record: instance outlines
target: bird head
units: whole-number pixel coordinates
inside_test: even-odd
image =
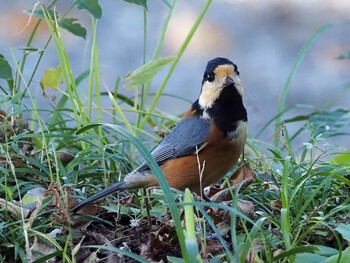
[[[218,57],[208,62],[204,73],[201,92],[199,99],[199,104],[202,109],[206,109],[211,108],[218,98],[224,89],[236,89],[239,96],[243,97],[243,87],[239,76],[239,72],[237,67],[234,63],[227,59],[222,57]]]

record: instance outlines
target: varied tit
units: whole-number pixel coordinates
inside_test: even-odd
[[[201,188],[217,182],[229,172],[237,162],[243,152],[247,134],[247,113],[242,101],[243,89],[237,66],[226,58],[218,57],[208,62],[204,73],[200,95],[183,117],[167,136],[162,139],[152,150],[151,154],[160,167],[170,187],[182,190],[188,188],[197,193],[202,192]],[[153,187],[159,184],[146,162],[142,162],[139,167],[127,175],[123,180],[108,187],[83,201],[74,207],[71,212],[77,212],[80,208],[89,203],[121,190]]]

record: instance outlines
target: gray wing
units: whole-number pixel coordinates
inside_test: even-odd
[[[154,158],[157,163],[160,164],[170,159],[174,159],[180,157],[192,154],[204,144],[206,139],[208,136],[210,128],[210,123],[206,120],[201,118],[195,117],[188,117],[181,120],[165,138],[159,142],[157,146],[151,151],[151,154]],[[141,171],[148,170],[149,168],[146,162],[142,162],[136,170]]]

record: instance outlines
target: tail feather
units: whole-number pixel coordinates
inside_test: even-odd
[[[148,171],[141,172],[133,171],[124,178],[124,180],[114,184],[106,188],[86,199],[71,209],[71,213],[75,213],[87,204],[95,201],[121,190],[144,188],[157,185],[156,180],[152,174]]]
[[[121,181],[119,182],[114,184],[110,186],[95,194],[84,200],[71,209],[72,214],[73,213],[75,213],[78,211],[84,206],[87,204],[98,200],[109,195],[118,191],[126,189],[124,186],[126,183],[125,181]]]

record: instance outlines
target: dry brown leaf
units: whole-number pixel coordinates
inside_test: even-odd
[[[222,188],[214,187],[205,187],[204,190],[204,194],[209,197],[211,198],[213,196],[219,192],[222,191]]]
[[[41,200],[45,195],[46,189],[42,187],[35,187],[35,188],[28,190],[26,194],[23,196],[22,200],[23,204],[22,205],[23,207],[31,211],[35,210],[40,198]]]
[[[19,218],[19,215],[21,215],[21,211],[23,212],[25,219],[29,215],[30,211],[29,209],[26,209],[19,206],[13,203],[8,201],[1,198],[0,199],[0,208],[3,209],[7,209],[7,213],[8,211],[10,215],[15,218]]]
[[[147,244],[141,244],[140,251],[140,256],[144,259],[145,259],[149,260],[150,258],[150,250],[151,252],[149,245]]]
[[[201,254],[203,258],[211,258],[212,255],[216,255],[222,252],[223,250],[223,246],[219,240],[215,239],[208,239],[206,242],[206,246],[202,248]]]
[[[238,186],[240,182],[245,181],[242,187],[246,187],[255,181],[256,176],[251,167],[249,163],[244,163],[231,177],[229,180],[231,187],[234,189]]]
[[[232,190],[227,188],[225,188],[215,194],[210,198],[213,202],[217,203],[221,203],[223,202],[232,200]]]
[[[57,251],[57,249],[53,244],[51,245],[44,243],[37,238],[37,236],[34,236],[34,242],[29,249],[29,250],[26,251],[28,259],[28,262],[33,262],[45,256],[53,253]],[[58,234],[62,234],[61,229],[55,229],[48,234],[48,235],[55,239]],[[44,262],[52,263],[50,262],[56,262],[56,258],[54,257]]]
[[[56,209],[56,213],[51,215],[54,217],[55,221],[56,220],[59,222],[68,222],[70,225],[70,218],[69,211],[63,199],[62,198],[65,194],[62,193],[62,189],[60,185],[56,183],[51,183],[45,193],[45,196],[50,196],[48,195],[52,194],[53,204],[52,204]]]
[[[282,201],[280,200],[270,200],[269,203],[270,207],[274,210],[280,210],[282,207]]]
[[[249,164],[250,163],[245,163],[231,176],[229,180],[231,188],[231,189],[224,188],[226,189],[212,187],[208,187],[205,189],[205,193],[213,202],[220,203],[224,201],[228,201],[233,199],[232,198],[231,191],[237,187],[243,180],[244,182],[241,188],[245,188],[255,181],[256,176]]]
[[[256,263],[261,261],[256,257],[256,253],[264,250],[264,245],[259,240],[255,239],[253,240],[254,248],[250,248],[247,255],[247,258],[245,259],[245,263]]]
[[[276,185],[269,182],[264,182],[263,185],[264,189],[275,190],[279,190],[279,187]]]
[[[179,249],[179,245],[178,241],[176,237],[176,232],[174,228],[167,225],[163,225],[158,231],[154,232],[149,235],[149,242],[148,244],[149,250],[148,252],[152,260],[159,260],[166,257],[169,253],[169,251],[173,251],[172,252],[176,251],[175,248]]]
[[[237,203],[239,210],[239,211],[245,215],[250,215],[254,213],[255,212],[254,205],[251,201],[239,199]]]
[[[0,110],[0,122],[3,122],[6,118],[7,116],[6,112],[5,112],[2,110]]]
[[[65,149],[63,150],[62,150],[58,152],[57,153],[57,157],[61,162],[64,166],[66,166],[73,160],[75,156],[71,153],[70,153]]]
[[[216,225],[219,232],[221,236],[225,237],[226,235],[230,233],[231,229],[231,227],[230,222],[223,222],[225,221],[221,222]]]
[[[53,253],[57,251],[57,249],[53,246],[48,245],[37,240],[39,239],[35,238],[34,241],[33,245],[30,248],[30,252],[28,253],[27,251],[28,262],[33,262],[45,256]],[[46,261],[46,262],[50,263],[51,262],[55,262],[56,260],[56,258],[52,258]]]

